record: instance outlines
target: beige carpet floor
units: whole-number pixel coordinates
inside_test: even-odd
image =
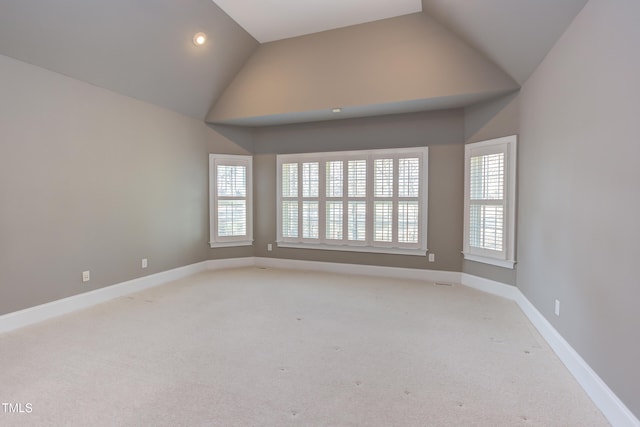
[[[606,420],[514,303],[458,285],[446,286],[416,281],[268,269],[248,268],[204,273],[0,336],[0,402],[30,404],[31,413],[5,413],[0,406],[0,425],[121,426],[606,426]]]

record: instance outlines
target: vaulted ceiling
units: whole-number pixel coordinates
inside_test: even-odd
[[[518,89],[517,83],[503,71],[425,14],[417,13],[273,42],[261,45],[237,75],[219,99],[207,118],[211,123],[254,126],[413,112],[424,110],[460,107]],[[340,113],[334,113],[333,108],[340,108]]]
[[[209,0],[1,0],[0,4],[0,53],[122,94],[164,107],[195,118],[203,119],[219,95],[258,45],[257,41],[223,12],[216,4]],[[208,34],[210,42],[199,48],[192,43],[193,34],[201,31]]]
[[[258,42],[263,43],[305,35],[374,21],[418,12],[422,11],[421,0],[333,0],[311,1],[289,0],[212,0],[219,6],[233,19],[252,35]]]
[[[212,0],[109,0],[8,0],[0,2],[0,53],[192,117],[215,123],[253,126],[378,115],[466,106],[517,89],[528,77],[588,0],[421,0],[421,11],[414,12],[416,0],[397,2],[407,9],[382,10],[396,0],[354,1],[355,6],[340,15],[307,9],[310,24],[305,21],[305,32],[293,18],[302,12],[256,14],[263,35],[259,43],[250,33],[256,28],[237,17],[249,31],[235,21]],[[198,48],[190,40],[199,30],[208,34],[208,43]],[[286,17],[296,32],[279,34]],[[233,4],[244,4],[245,14],[255,0],[234,0]],[[336,0],[327,0],[319,4],[335,5]],[[333,107],[342,107],[342,113],[332,113]]]
[[[504,70],[521,85],[525,82],[585,4],[587,0],[431,0],[422,0],[423,10],[448,28]]]

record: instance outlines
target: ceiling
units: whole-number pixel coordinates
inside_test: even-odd
[[[288,0],[212,0],[259,42],[264,43],[373,21],[422,11],[421,0],[334,0],[312,1]]]
[[[499,66],[521,85],[525,82],[588,0],[422,0],[423,10],[455,33]]]
[[[421,13],[405,15],[264,44],[259,47],[225,90],[207,117],[209,123],[248,126],[258,126],[395,114],[463,107],[519,89],[519,85],[504,72],[433,19]],[[335,106],[343,110],[338,114],[333,113]]]
[[[219,95],[259,44],[210,0],[55,0],[1,0],[0,5],[0,54],[51,70],[100,87],[163,107],[197,119],[203,119]],[[210,42],[199,48],[192,43],[193,34],[200,31],[207,33]]]
[[[171,0],[56,0],[2,0],[0,4],[0,54],[7,56],[128,96],[198,119],[203,120],[250,58],[264,46],[282,42],[260,43],[299,33],[319,31],[360,22],[407,14],[417,9],[434,18],[455,35],[490,60],[520,84],[524,82],[588,0],[424,0],[420,2],[400,0],[357,0],[344,11],[337,12],[330,7],[346,6],[346,0],[301,1],[291,0],[287,4],[274,0],[227,0]],[[381,114],[405,111],[415,99],[401,100],[372,108],[361,106],[365,114]],[[207,45],[197,48],[190,40],[200,30],[208,34]],[[251,31],[246,30],[217,5],[223,5],[233,17],[238,9],[252,24],[236,19]],[[421,108],[440,108],[441,103],[426,100]],[[260,10],[266,2],[273,6],[268,11]]]

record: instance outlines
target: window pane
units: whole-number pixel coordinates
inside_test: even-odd
[[[298,201],[282,201],[282,233],[283,237],[291,237],[293,238],[298,237]]]
[[[291,243],[296,242],[314,247],[313,242],[324,244],[314,246],[322,250],[325,246],[349,245],[360,250],[378,251],[382,247],[393,253],[392,248],[426,248],[426,214],[423,210],[426,204],[427,173],[427,148],[372,150],[307,154],[292,154],[278,155],[280,187],[278,188],[280,216],[278,220],[279,239]],[[369,245],[376,248],[366,249]]]
[[[343,232],[343,202],[334,202],[328,201],[326,204],[326,238],[329,239],[342,240]]]
[[[366,168],[367,164],[366,160],[353,160],[348,162],[348,197],[366,197]]]
[[[355,241],[362,241],[366,240],[366,202],[360,201],[348,201],[348,240]]]
[[[393,207],[393,202],[389,201],[374,202],[374,241],[383,242],[392,242],[392,229]]]
[[[244,166],[217,165],[217,191],[219,197],[246,197],[246,167]]]
[[[319,178],[318,173],[318,162],[312,163],[303,163],[302,175],[303,185],[302,191],[303,193],[303,197],[318,197],[318,182]]]
[[[375,192],[374,190],[375,197],[393,197],[393,159],[376,159],[375,162],[374,172]]]
[[[314,201],[312,202],[307,201],[303,202],[302,223],[302,228],[303,238],[319,238],[318,223],[318,202]]]
[[[470,207],[470,219],[469,228],[470,246],[489,250],[502,251],[503,247],[504,211],[503,206],[493,205],[472,205]]]
[[[246,236],[246,204],[245,200],[218,200],[218,236],[222,237],[235,236]]]
[[[419,197],[419,167],[420,163],[418,158],[405,158],[403,159],[399,159],[398,174],[398,193],[400,197]]]
[[[505,163],[505,153],[497,153],[493,154],[471,157],[470,162],[470,196],[471,200],[502,200],[504,196]]]
[[[282,197],[298,197],[298,165],[299,164],[295,163],[282,164]]]
[[[326,197],[342,197],[343,193],[343,161],[327,161],[326,164]]]
[[[419,223],[419,205],[417,201],[400,201],[398,208],[398,242],[403,243],[418,243]]]

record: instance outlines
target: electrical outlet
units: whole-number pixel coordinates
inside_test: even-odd
[[[144,270],[145,269],[148,267],[148,262],[147,258],[143,258],[141,262],[141,266]]]
[[[560,315],[560,301],[556,299],[555,302],[555,315],[558,316]]]
[[[83,282],[87,282],[90,281],[90,271],[84,271],[82,274],[82,280]]]
[[[273,248],[271,243],[270,243],[268,244],[267,245],[267,249],[268,251],[272,251]]]
[[[428,261],[431,262],[435,262],[435,254],[433,253],[429,253],[428,257]]]

